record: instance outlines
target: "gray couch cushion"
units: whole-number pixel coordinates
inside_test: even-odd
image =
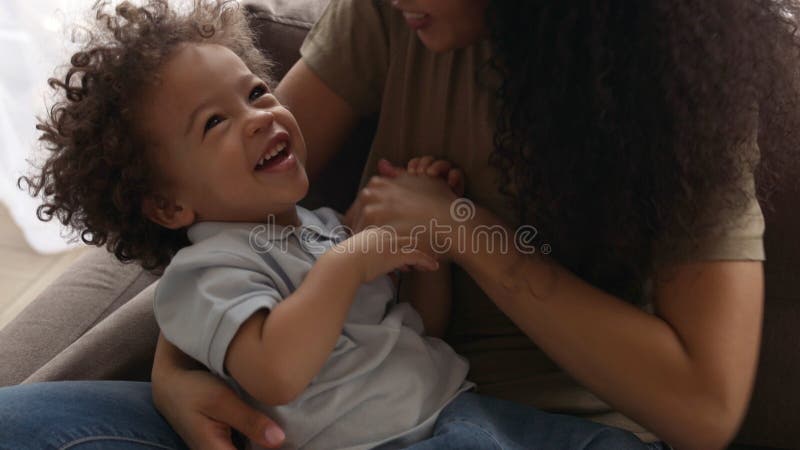
[[[129,330],[127,322],[118,322],[113,313],[153,281],[155,277],[145,272],[137,265],[120,263],[104,249],[92,249],[82,256],[0,332],[0,386],[19,384],[69,348],[74,369],[67,370],[77,378],[93,378],[87,374],[82,373],[82,369],[95,370],[91,367],[101,365],[95,354],[88,352],[81,354],[75,344],[86,332],[100,323],[116,323],[125,324],[119,330]]]
[[[251,25],[257,34],[259,41],[259,46],[276,64],[274,76],[280,80],[299,57],[299,49],[302,42],[309,29],[322,13],[329,0],[247,0],[242,3],[247,11]]]

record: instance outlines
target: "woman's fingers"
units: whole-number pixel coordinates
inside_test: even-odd
[[[239,430],[259,445],[269,448],[280,446],[283,440],[282,431],[271,431],[268,439],[267,430],[273,430],[278,427],[268,418],[242,401],[235,392],[220,379],[206,371],[182,369],[174,372],[172,376],[154,381],[153,398],[157,407],[165,416],[173,427],[185,441],[189,447],[204,450],[235,450],[231,437],[231,427]],[[159,385],[170,390],[157,389]]]
[[[195,431],[197,434],[197,442],[187,442],[190,448],[202,450],[237,450],[231,439],[231,428],[224,424],[212,420],[209,425],[205,427],[200,427]]]
[[[266,448],[277,448],[281,446],[285,438],[285,434],[277,424],[268,418],[262,413],[248,405],[232,391],[226,390],[220,392],[215,399],[213,410],[208,412],[210,418],[219,422],[222,427],[212,427],[208,432],[209,440],[219,444],[207,448],[229,448],[233,450],[233,446],[227,447],[222,446],[223,442],[231,443],[230,436],[223,424],[228,424],[246,436],[255,443]]]

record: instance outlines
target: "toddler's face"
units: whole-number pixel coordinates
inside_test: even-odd
[[[304,166],[306,155],[305,143],[294,116],[279,103],[262,80],[255,76],[238,56],[226,47],[209,44],[187,44],[176,51],[160,71],[158,85],[149,92],[138,111],[143,132],[154,144],[152,154],[159,170],[161,191],[177,208],[176,223],[166,224],[171,227],[185,226],[196,221],[264,221],[270,213],[279,217],[294,217],[294,206],[307,193],[308,181]]]

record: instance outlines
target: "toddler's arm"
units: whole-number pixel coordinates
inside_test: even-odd
[[[379,245],[373,230],[366,230],[339,244],[319,258],[297,290],[270,311],[261,310],[244,322],[231,342],[225,358],[225,369],[251,395],[265,404],[276,405],[289,403],[303,392],[326,362],[338,339],[357,289],[361,284],[407,264],[425,270],[435,270],[438,266],[433,258],[419,251],[407,253],[390,251],[391,245]]]

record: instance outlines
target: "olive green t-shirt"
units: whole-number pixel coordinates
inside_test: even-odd
[[[386,0],[333,0],[300,49],[303,61],[335,92],[350,104],[360,115],[378,117],[377,129],[362,181],[376,172],[375,167],[380,157],[402,165],[414,156],[433,155],[449,160],[464,170],[467,182],[466,196],[477,204],[489,209],[512,226],[517,226],[516,219],[508,201],[497,189],[497,173],[488,163],[496,114],[491,71],[483,70],[490,55],[489,43],[484,41],[463,49],[437,54],[426,49],[396,10]],[[646,441],[655,439],[645,429],[620,414],[575,382],[554,363],[502,313],[464,271],[454,267],[453,284],[453,313],[447,340],[461,354],[468,358],[471,368],[469,378],[478,384],[481,393],[530,404],[545,410],[582,416],[633,431]],[[720,218],[727,225],[701,241],[681,256],[695,260],[763,260],[763,217],[754,196],[750,206],[741,217]],[[752,180],[747,180],[747,188],[752,191]]]

